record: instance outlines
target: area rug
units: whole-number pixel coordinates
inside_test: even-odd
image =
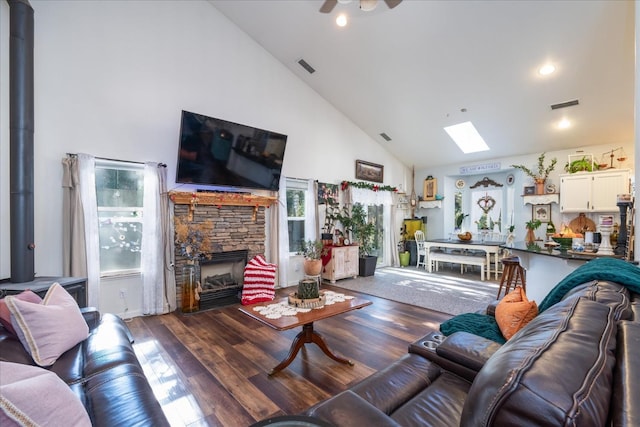
[[[499,284],[494,281],[482,281],[473,279],[473,273],[461,275],[451,272],[429,273],[423,270],[412,267],[385,267],[376,269],[374,276],[339,280],[333,285],[342,288],[450,314],[454,315],[484,310],[491,301],[495,300]]]

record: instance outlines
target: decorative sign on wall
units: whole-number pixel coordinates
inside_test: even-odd
[[[460,167],[460,175],[464,175],[475,174],[490,171],[495,171],[501,169],[501,162],[492,162],[490,163],[480,164]]]

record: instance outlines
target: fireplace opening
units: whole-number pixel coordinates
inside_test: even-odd
[[[244,270],[247,264],[248,250],[237,250],[233,251],[220,252],[211,254],[211,258],[201,261],[200,266],[200,281],[202,288],[202,292],[200,295],[200,306],[201,310],[209,309],[239,302],[244,280]]]

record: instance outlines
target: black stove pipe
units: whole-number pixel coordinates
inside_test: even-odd
[[[17,284],[34,280],[34,109],[34,12],[28,0],[7,0],[10,7],[10,76],[10,176],[11,282]]]

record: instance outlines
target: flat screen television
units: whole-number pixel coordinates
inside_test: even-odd
[[[176,182],[214,186],[232,187],[278,191],[281,171],[283,165],[287,136],[282,134],[182,110]]]

